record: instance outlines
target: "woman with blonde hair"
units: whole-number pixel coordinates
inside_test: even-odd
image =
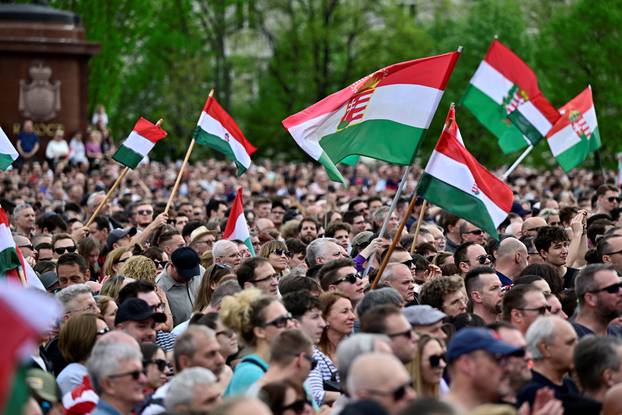
[[[278,240],[272,240],[263,244],[258,254],[261,257],[267,258],[271,265],[280,276],[287,274],[289,270],[289,264],[290,254],[285,243]]]
[[[121,267],[119,273],[124,276],[136,280],[145,280],[155,284],[155,281],[157,269],[155,263],[150,259],[141,255],[136,255],[129,258]]]
[[[442,342],[436,337],[425,334],[421,334],[417,342],[417,350],[415,359],[409,366],[411,374],[418,397],[440,398],[440,384],[442,380],[443,372],[446,366],[445,357],[445,348]]]
[[[240,395],[244,395],[251,385],[264,375],[268,368],[271,343],[281,332],[292,326],[292,317],[280,301],[273,297],[264,295],[259,289],[249,288],[233,296],[226,297],[222,300],[220,313],[223,323],[238,334],[238,339],[245,345],[247,353],[237,365],[231,380],[224,393],[225,397]]]
[[[104,263],[103,272],[104,278],[113,276],[117,275],[121,267],[132,255],[131,247],[127,246],[128,247],[122,247],[116,248],[111,251],[106,255],[106,259]]]
[[[111,297],[115,302],[118,300],[118,296],[120,291],[124,286],[133,281],[132,279],[128,279],[121,275],[115,275],[115,276],[108,278],[103,282],[102,287],[100,291],[100,295]]]

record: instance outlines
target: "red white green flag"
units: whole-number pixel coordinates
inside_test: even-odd
[[[512,122],[529,140],[533,144],[538,143],[541,139],[545,138],[547,134],[553,126],[560,118],[560,113],[546,98],[543,94],[538,94],[531,99],[519,105],[515,110],[507,116]]]
[[[238,240],[243,242],[248,248],[252,256],[255,256],[254,248],[251,239],[251,237],[244,213],[242,194],[242,188],[238,188],[228,219],[223,235],[223,239],[230,240]]]
[[[0,127],[0,170],[7,170],[18,157],[19,155],[17,151],[12,144],[9,139]]]
[[[349,156],[360,155],[400,165],[410,165],[421,141],[431,122],[460,53],[454,52],[400,63],[383,68],[336,92],[313,105],[283,120],[283,124],[300,147],[311,157],[323,165],[332,180],[346,182],[335,165]]]
[[[502,150],[506,154],[521,150],[530,145],[535,145],[546,133],[542,134],[540,130],[529,130],[531,134],[526,135],[508,119],[508,115],[515,111],[519,106],[531,100],[541,94],[536,75],[530,67],[507,47],[498,40],[494,40],[471,80],[466,92],[461,101],[462,105],[469,109],[478,120],[498,139],[498,143]],[[550,118],[550,105],[543,96],[538,101],[538,105],[528,107],[529,111],[528,120],[537,120],[536,125],[540,125],[543,117],[551,124],[556,121]]]
[[[210,147],[222,153],[229,159],[235,162],[238,176],[242,174],[250,167],[251,161],[251,155],[257,150],[245,137],[233,119],[220,105],[214,97],[210,96],[207,100],[201,114],[196,128],[194,132],[194,138],[197,143]]]
[[[563,170],[567,172],[578,166],[587,158],[589,154],[599,149],[601,145],[601,141],[592,94],[591,87],[588,86],[584,91],[560,108],[561,117],[547,135],[547,141],[554,156]]]
[[[159,140],[163,139],[168,133],[161,128],[142,117],[137,122],[129,136],[120,146],[113,156],[113,159],[129,168],[134,169],[148,154]]]
[[[7,274],[7,272],[15,269],[21,266],[16,246],[11,233],[8,219],[6,213],[3,208],[0,207],[0,274]]]
[[[427,200],[481,228],[494,237],[498,237],[497,228],[502,221],[506,218],[511,209],[513,200],[513,194],[511,189],[479,163],[474,156],[470,154],[462,142],[459,129],[455,119],[455,111],[453,107],[449,111],[443,131],[428,162],[417,188],[417,193]]]

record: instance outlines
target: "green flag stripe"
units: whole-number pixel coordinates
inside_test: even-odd
[[[574,146],[561,153],[556,156],[556,160],[565,172],[568,172],[582,163],[587,159],[590,153],[596,151],[600,146],[600,139],[599,130],[595,129],[592,134],[590,139],[582,138],[581,141]]]
[[[113,159],[122,164],[134,170],[142,160],[144,156],[141,154],[134,151],[128,147],[121,145],[118,149],[113,156]]]
[[[229,159],[235,162],[237,169],[237,175],[239,176],[246,171],[246,167],[238,161],[230,145],[226,141],[215,135],[209,133],[197,126],[194,132],[194,137],[197,143],[211,148],[224,154]]]
[[[13,159],[10,155],[6,154],[0,153],[0,170],[7,170],[12,164],[14,160]]]
[[[536,145],[543,137],[539,131],[529,121],[520,111],[516,110],[511,113],[508,117],[519,130],[528,138],[532,145]]]
[[[19,256],[18,258],[17,252],[15,248],[6,248],[0,252],[0,273],[4,273],[9,270],[14,269],[20,265]]]
[[[370,120],[353,125],[335,133],[325,136],[320,141],[320,145],[328,156],[336,163],[351,155],[358,155],[365,156],[395,164],[407,165],[411,164],[425,130],[388,120]]]

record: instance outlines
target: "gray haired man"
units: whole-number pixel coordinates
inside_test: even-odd
[[[210,370],[200,367],[186,368],[172,379],[165,398],[165,404],[167,412],[181,415],[184,414],[189,414],[209,413],[213,408],[221,403],[221,391],[217,383],[217,378]]]

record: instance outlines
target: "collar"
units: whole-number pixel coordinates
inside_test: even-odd
[[[496,275],[497,274],[502,285],[503,286],[510,286],[513,284],[513,280],[509,278],[500,272],[498,271],[496,271]]]

